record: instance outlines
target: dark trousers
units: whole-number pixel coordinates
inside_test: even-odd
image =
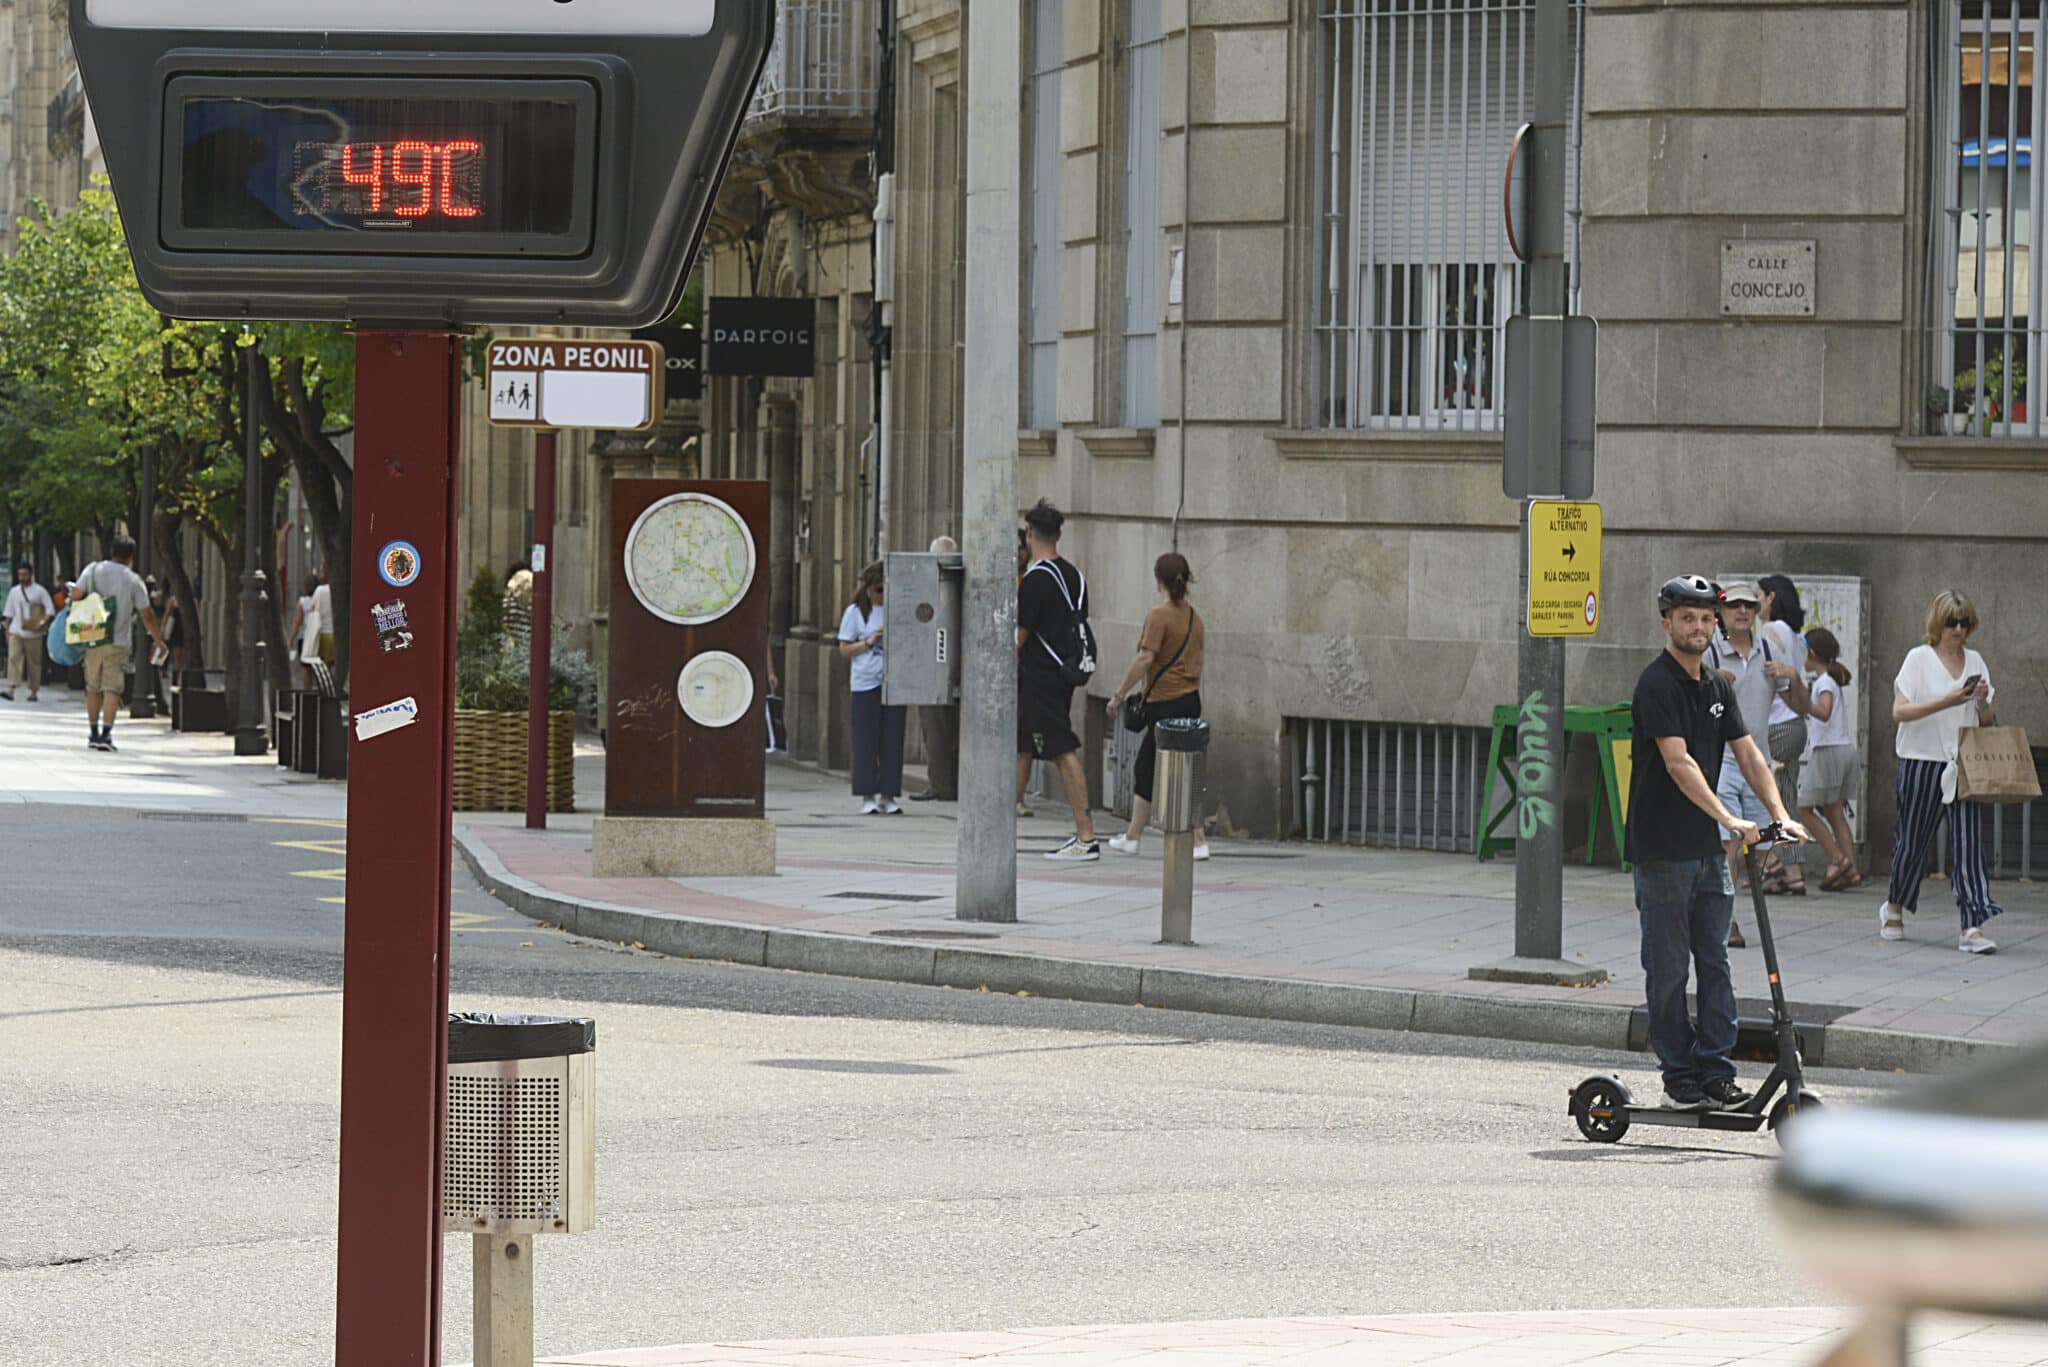
[[[1156,748],[1152,723],[1169,718],[1199,718],[1202,712],[1199,691],[1169,701],[1148,703],[1146,709],[1148,721],[1135,762],[1133,786],[1137,797],[1149,803],[1153,800]]]
[[[852,792],[857,796],[879,796],[893,798],[900,795],[907,711],[905,705],[883,706],[881,688],[852,692],[851,696],[852,764]]]
[[[1637,860],[1633,872],[1642,936],[1642,961],[1646,976],[1649,1041],[1659,1060],[1666,1086],[1700,1085],[1716,1077],[1733,1077],[1736,1071],[1728,1057],[1737,1041],[1737,1004],[1730,974],[1726,942],[1732,916],[1733,896],[1727,861],[1718,853],[1711,857],[1677,861]],[[1686,992],[1689,966],[1697,972],[1698,1029],[1688,1012]]]
[[[1943,805],[1941,787],[1944,764],[1932,761],[1899,759],[1895,777],[1896,814],[1895,837],[1887,901],[1905,910],[1917,911],[1918,892],[1933,860],[1935,829],[1946,814],[1950,844],[1950,878],[1963,930],[1979,927],[2003,910],[1989,896],[1980,804],[1961,801]]]
[[[929,789],[942,800],[956,800],[958,791],[958,753],[959,709],[956,704],[943,706],[919,706],[918,712],[927,765]]]

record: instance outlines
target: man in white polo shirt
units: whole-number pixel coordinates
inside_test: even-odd
[[[47,590],[35,581],[32,565],[24,562],[15,565],[15,583],[9,590],[0,616],[4,616],[7,645],[7,687],[0,697],[11,702],[25,678],[29,690],[28,701],[38,700],[42,671],[44,642],[49,621],[55,614],[54,602]]]

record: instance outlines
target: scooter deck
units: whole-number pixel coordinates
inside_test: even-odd
[[[1753,1132],[1763,1127],[1766,1117],[1763,1113],[1732,1110],[1698,1112],[1653,1108],[1627,1107],[1631,1124],[1647,1124],[1721,1131]]]

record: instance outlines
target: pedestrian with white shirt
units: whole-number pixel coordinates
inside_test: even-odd
[[[1762,748],[1767,741],[1777,682],[1772,666],[1784,667],[1784,658],[1755,628],[1761,596],[1755,585],[1738,583],[1722,588],[1721,628],[1705,652],[1704,666],[1720,673],[1730,684],[1747,733]],[[1747,822],[1761,826],[1771,819],[1767,804],[1731,753],[1724,755],[1717,782],[1716,797],[1727,810]],[[1733,887],[1746,887],[1746,872],[1741,853],[1743,842],[1738,833],[1724,826],[1721,835]],[[1795,880],[1791,876],[1798,868],[1796,858],[1791,866],[1778,868],[1774,881],[1764,885],[1765,891],[1805,895],[1803,873]],[[1738,948],[1747,945],[1738,921],[1731,916],[1727,945]],[[1807,696],[1802,682],[1797,699],[1802,707]]]
[[[1996,945],[1982,933],[1982,925],[2002,911],[1989,895],[1980,805],[1955,801],[1955,761],[1964,728],[1995,724],[1992,702],[1996,695],[1985,660],[1966,644],[1981,620],[1969,597],[1954,588],[1936,593],[1925,619],[1925,643],[1910,650],[1894,680],[1893,719],[1897,723],[1896,828],[1887,897],[1879,909],[1881,939],[1904,939],[1904,912],[1917,911],[1918,892],[1930,865],[1935,828],[1946,815],[1950,842],[1950,879],[1962,923],[1957,948],[1971,954],[1995,952]]]
[[[887,706],[881,701],[884,672],[884,566],[877,561],[864,568],[855,597],[842,616],[838,638],[840,654],[851,662],[852,792],[862,800],[862,815],[896,815],[902,811],[896,800],[900,796],[907,713],[904,705]]]
[[[1767,646],[1764,670],[1775,691],[1768,718],[1767,731],[1756,736],[1772,762],[1783,805],[1789,811],[1796,806],[1800,774],[1808,743],[1805,710],[1808,703],[1806,678],[1807,648],[1802,637],[1806,617],[1794,582],[1783,574],[1772,574],[1758,579],[1755,633]],[[1759,859],[1767,894],[1805,895],[1805,876],[1795,853],[1791,865],[1783,863],[1777,848],[1768,848]]]
[[[4,619],[7,642],[7,686],[0,696],[11,703],[25,679],[28,687],[28,702],[37,701],[42,677],[44,644],[50,620],[54,617],[56,609],[48,590],[35,581],[33,567],[24,561],[15,566],[15,583],[10,588],[0,615]]]
[[[1816,836],[1829,860],[1820,888],[1824,891],[1846,891],[1862,884],[1853,837],[1846,815],[1847,804],[1853,798],[1860,771],[1852,718],[1845,691],[1852,682],[1851,672],[1841,663],[1839,638],[1825,628],[1814,627],[1805,634],[1811,678],[1810,701],[1805,722],[1808,740],[1806,759],[1799,778],[1798,798],[1800,822]]]

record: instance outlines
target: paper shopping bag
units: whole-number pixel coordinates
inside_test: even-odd
[[[110,626],[105,601],[96,593],[88,593],[76,600],[70,607],[66,627],[66,641],[69,645],[81,647],[102,644],[108,640]]]
[[[2025,729],[2017,727],[1976,727],[1962,729],[1957,760],[1957,797],[1962,800],[1984,802],[2029,801],[2043,794]]]

